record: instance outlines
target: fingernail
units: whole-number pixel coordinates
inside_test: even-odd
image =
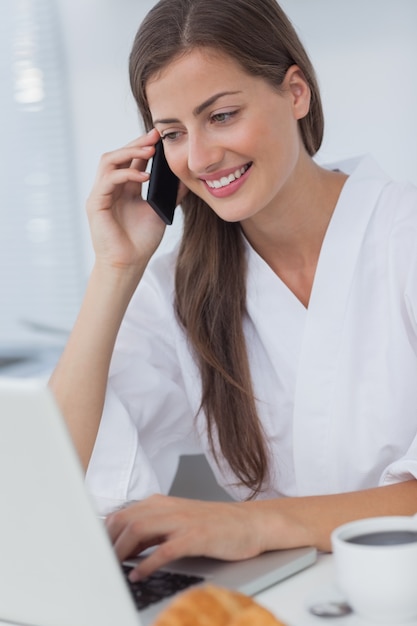
[[[128,579],[129,577],[130,582],[134,583],[138,582],[141,578],[138,572],[134,570],[132,570],[129,574]]]

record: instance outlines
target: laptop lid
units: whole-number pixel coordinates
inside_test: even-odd
[[[38,626],[101,626],[149,624],[172,598],[168,598],[138,613],[135,607],[102,522],[97,516],[84,484],[84,476],[64,422],[49,390],[37,381],[0,379],[0,493],[3,500],[0,521],[0,620]],[[316,550],[311,547],[266,553],[249,560],[231,563],[207,558],[186,558],[170,564],[170,570],[199,576],[212,583],[253,595],[313,563],[316,558]]]
[[[35,382],[1,379],[0,384],[0,492],[2,500],[0,522],[0,619],[33,626],[86,626],[138,626],[138,617],[102,522],[96,517],[84,487],[84,476],[64,424],[49,392]]]

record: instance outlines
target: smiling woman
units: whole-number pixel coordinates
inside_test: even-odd
[[[298,124],[309,112],[311,90],[301,69],[296,65],[290,66],[280,87],[261,78],[248,75],[241,65],[226,55],[204,49],[194,50],[181,56],[167,68],[157,73],[158,80],[150,79],[147,88],[147,98],[155,126],[162,136],[166,156],[173,171],[191,191],[206,201],[217,214],[227,221],[240,221],[246,219],[268,204],[279,191],[299,154],[299,135]],[[205,75],[204,86],[199,85],[198,77]],[[231,202],[215,203],[216,198]],[[244,196],[237,193],[244,185]],[[226,84],[230,90],[223,89]]]
[[[322,167],[315,158],[323,138],[323,113],[314,69],[295,30],[276,0],[159,0],[139,27],[130,56],[130,81],[147,133],[102,156],[87,204],[95,261],[80,314],[51,383],[86,471],[87,485],[104,510],[119,509],[106,517],[107,528],[120,560],[155,545],[156,549],[130,573],[134,580],[178,557],[197,554],[233,560],[244,559],[264,551],[308,545],[328,550],[333,527],[362,516],[415,513],[417,489],[417,434],[415,414],[417,403],[417,249],[417,191],[415,186],[393,182],[369,156]],[[156,256],[166,225],[141,195],[149,177],[147,167],[161,138],[168,165],[179,179],[178,198],[185,219],[180,243],[172,252]],[[205,503],[167,497],[180,454],[204,452],[218,481],[237,502]]]

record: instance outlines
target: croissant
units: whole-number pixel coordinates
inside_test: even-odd
[[[266,609],[259,605],[255,600],[241,593],[213,585],[208,584],[203,586],[190,589],[178,595],[157,618],[153,626],[286,626]]]

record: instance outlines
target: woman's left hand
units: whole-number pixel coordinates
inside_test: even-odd
[[[118,557],[122,561],[139,553],[152,546],[157,546],[129,575],[132,581],[145,577],[173,560],[186,556],[206,556],[227,560],[237,560],[249,558],[257,555],[264,549],[261,543],[262,532],[258,526],[256,507],[245,507],[246,503],[228,502],[209,502],[158,495],[154,495],[145,500],[134,503],[123,509],[109,515],[106,519],[106,526]]]

